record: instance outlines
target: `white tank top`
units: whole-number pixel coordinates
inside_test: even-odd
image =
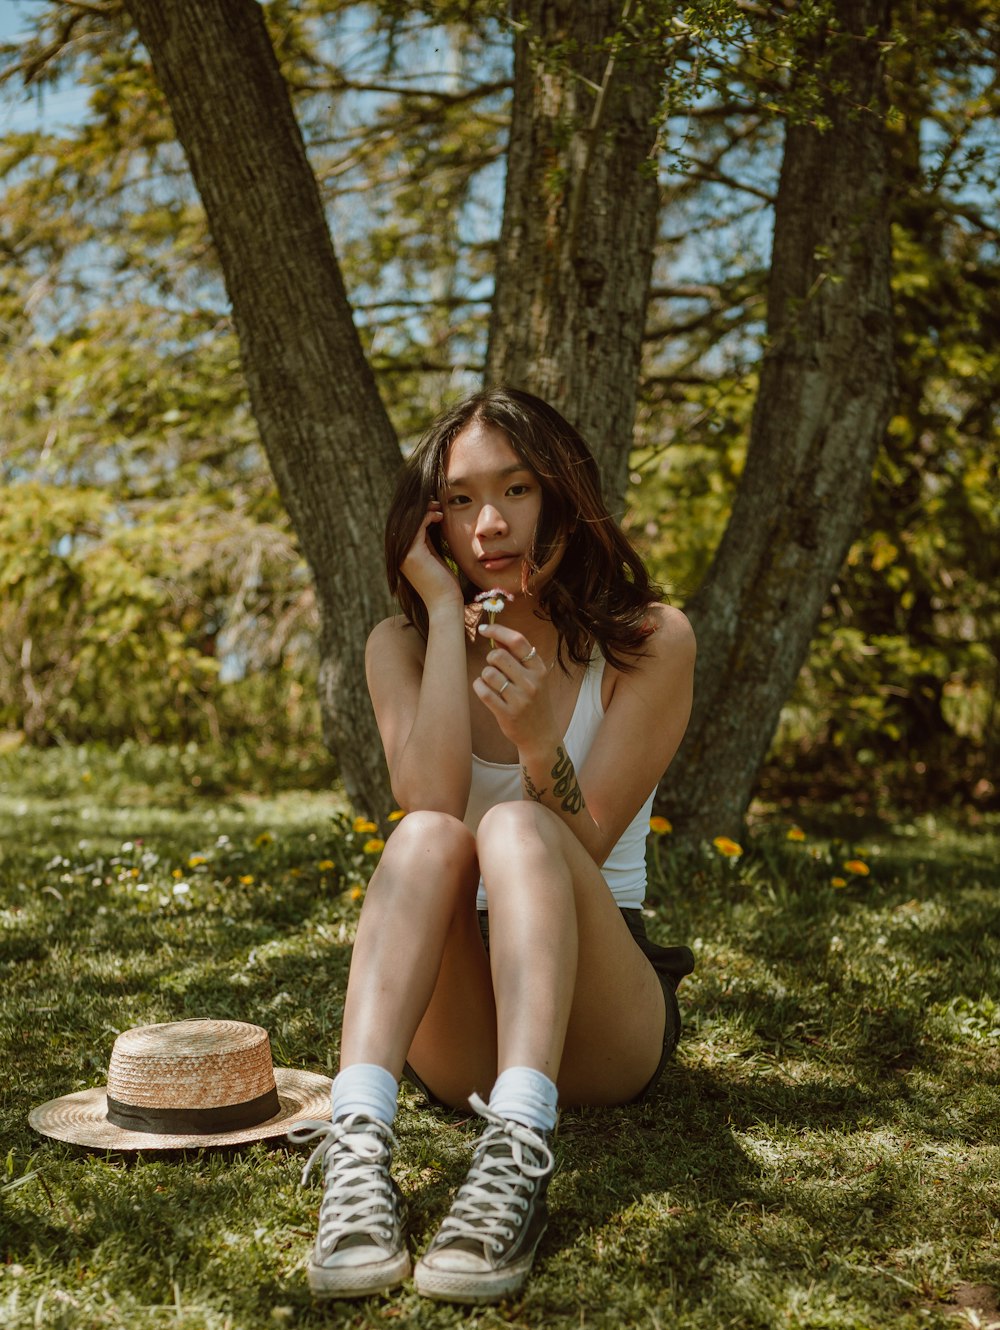
[[[649,827],[649,818],[655,793],[655,786],[608,856],[601,870],[618,905],[623,908],[642,907],[646,887],[645,848]],[[562,742],[577,772],[581,770],[605,714],[601,698],[605,659],[598,652],[591,660],[584,674],[577,702]],[[523,796],[519,765],[490,762],[473,754],[471,788],[463,822],[475,833],[485,811],[500,803],[520,800]],[[477,901],[478,908],[486,909],[486,891],[481,879]]]

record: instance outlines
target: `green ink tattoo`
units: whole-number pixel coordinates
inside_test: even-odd
[[[584,807],[584,801],[571,759],[562,747],[557,746],[557,761],[550,773],[554,780],[553,793],[556,798],[562,800],[561,809],[572,814],[578,814]]]
[[[525,794],[528,799],[532,801],[541,802],[543,797],[547,791],[547,786],[540,790],[535,786],[526,768],[522,765],[521,770],[522,782]]]

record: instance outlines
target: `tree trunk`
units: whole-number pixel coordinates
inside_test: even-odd
[[[381,814],[390,799],[380,744],[364,682],[363,655],[367,631],[390,610],[380,555],[385,506],[401,455],[357,336],[318,189],[266,28],[261,5],[248,0],[126,0],[151,59],[201,196],[231,301],[254,414],[279,489],[315,581],[320,614],[320,688],[325,737],[339,763],[347,792],[358,811]]]
[[[625,490],[653,253],[658,194],[653,156],[664,60],[646,26],[644,7],[629,23],[628,41],[613,42],[632,6],[619,0],[522,0],[516,6],[515,78],[506,188],[487,361],[487,380],[502,380],[540,395],[566,414],[593,447],[612,507],[621,504]]]
[[[699,641],[695,707],[688,734],[661,787],[657,806],[674,820],[680,834],[692,839],[738,831],[782,708],[804,659],[826,597],[857,528],[877,449],[891,414],[895,388],[890,284],[889,171],[879,42],[887,36],[889,5],[883,0],[843,0],[835,6],[839,32],[824,29],[803,65],[825,70],[825,133],[810,124],[789,124],[777,200],[768,309],[768,338],[745,467],[729,524],[705,582],[689,608]]]

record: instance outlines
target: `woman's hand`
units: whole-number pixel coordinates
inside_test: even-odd
[[[453,605],[460,608],[465,604],[458,579],[442,558],[430,540],[430,529],[443,521],[444,513],[438,500],[432,500],[401,566],[400,571],[423,601],[429,614],[436,607]]]
[[[482,672],[472,685],[474,692],[495,717],[502,733],[521,750],[530,742],[535,745],[558,740],[548,687],[549,668],[523,634],[497,624],[482,623],[478,632],[494,642]]]

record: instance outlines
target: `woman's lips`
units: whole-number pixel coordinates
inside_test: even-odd
[[[518,557],[516,554],[498,554],[494,555],[483,556],[479,561],[482,567],[488,571],[500,571],[516,561]]]

